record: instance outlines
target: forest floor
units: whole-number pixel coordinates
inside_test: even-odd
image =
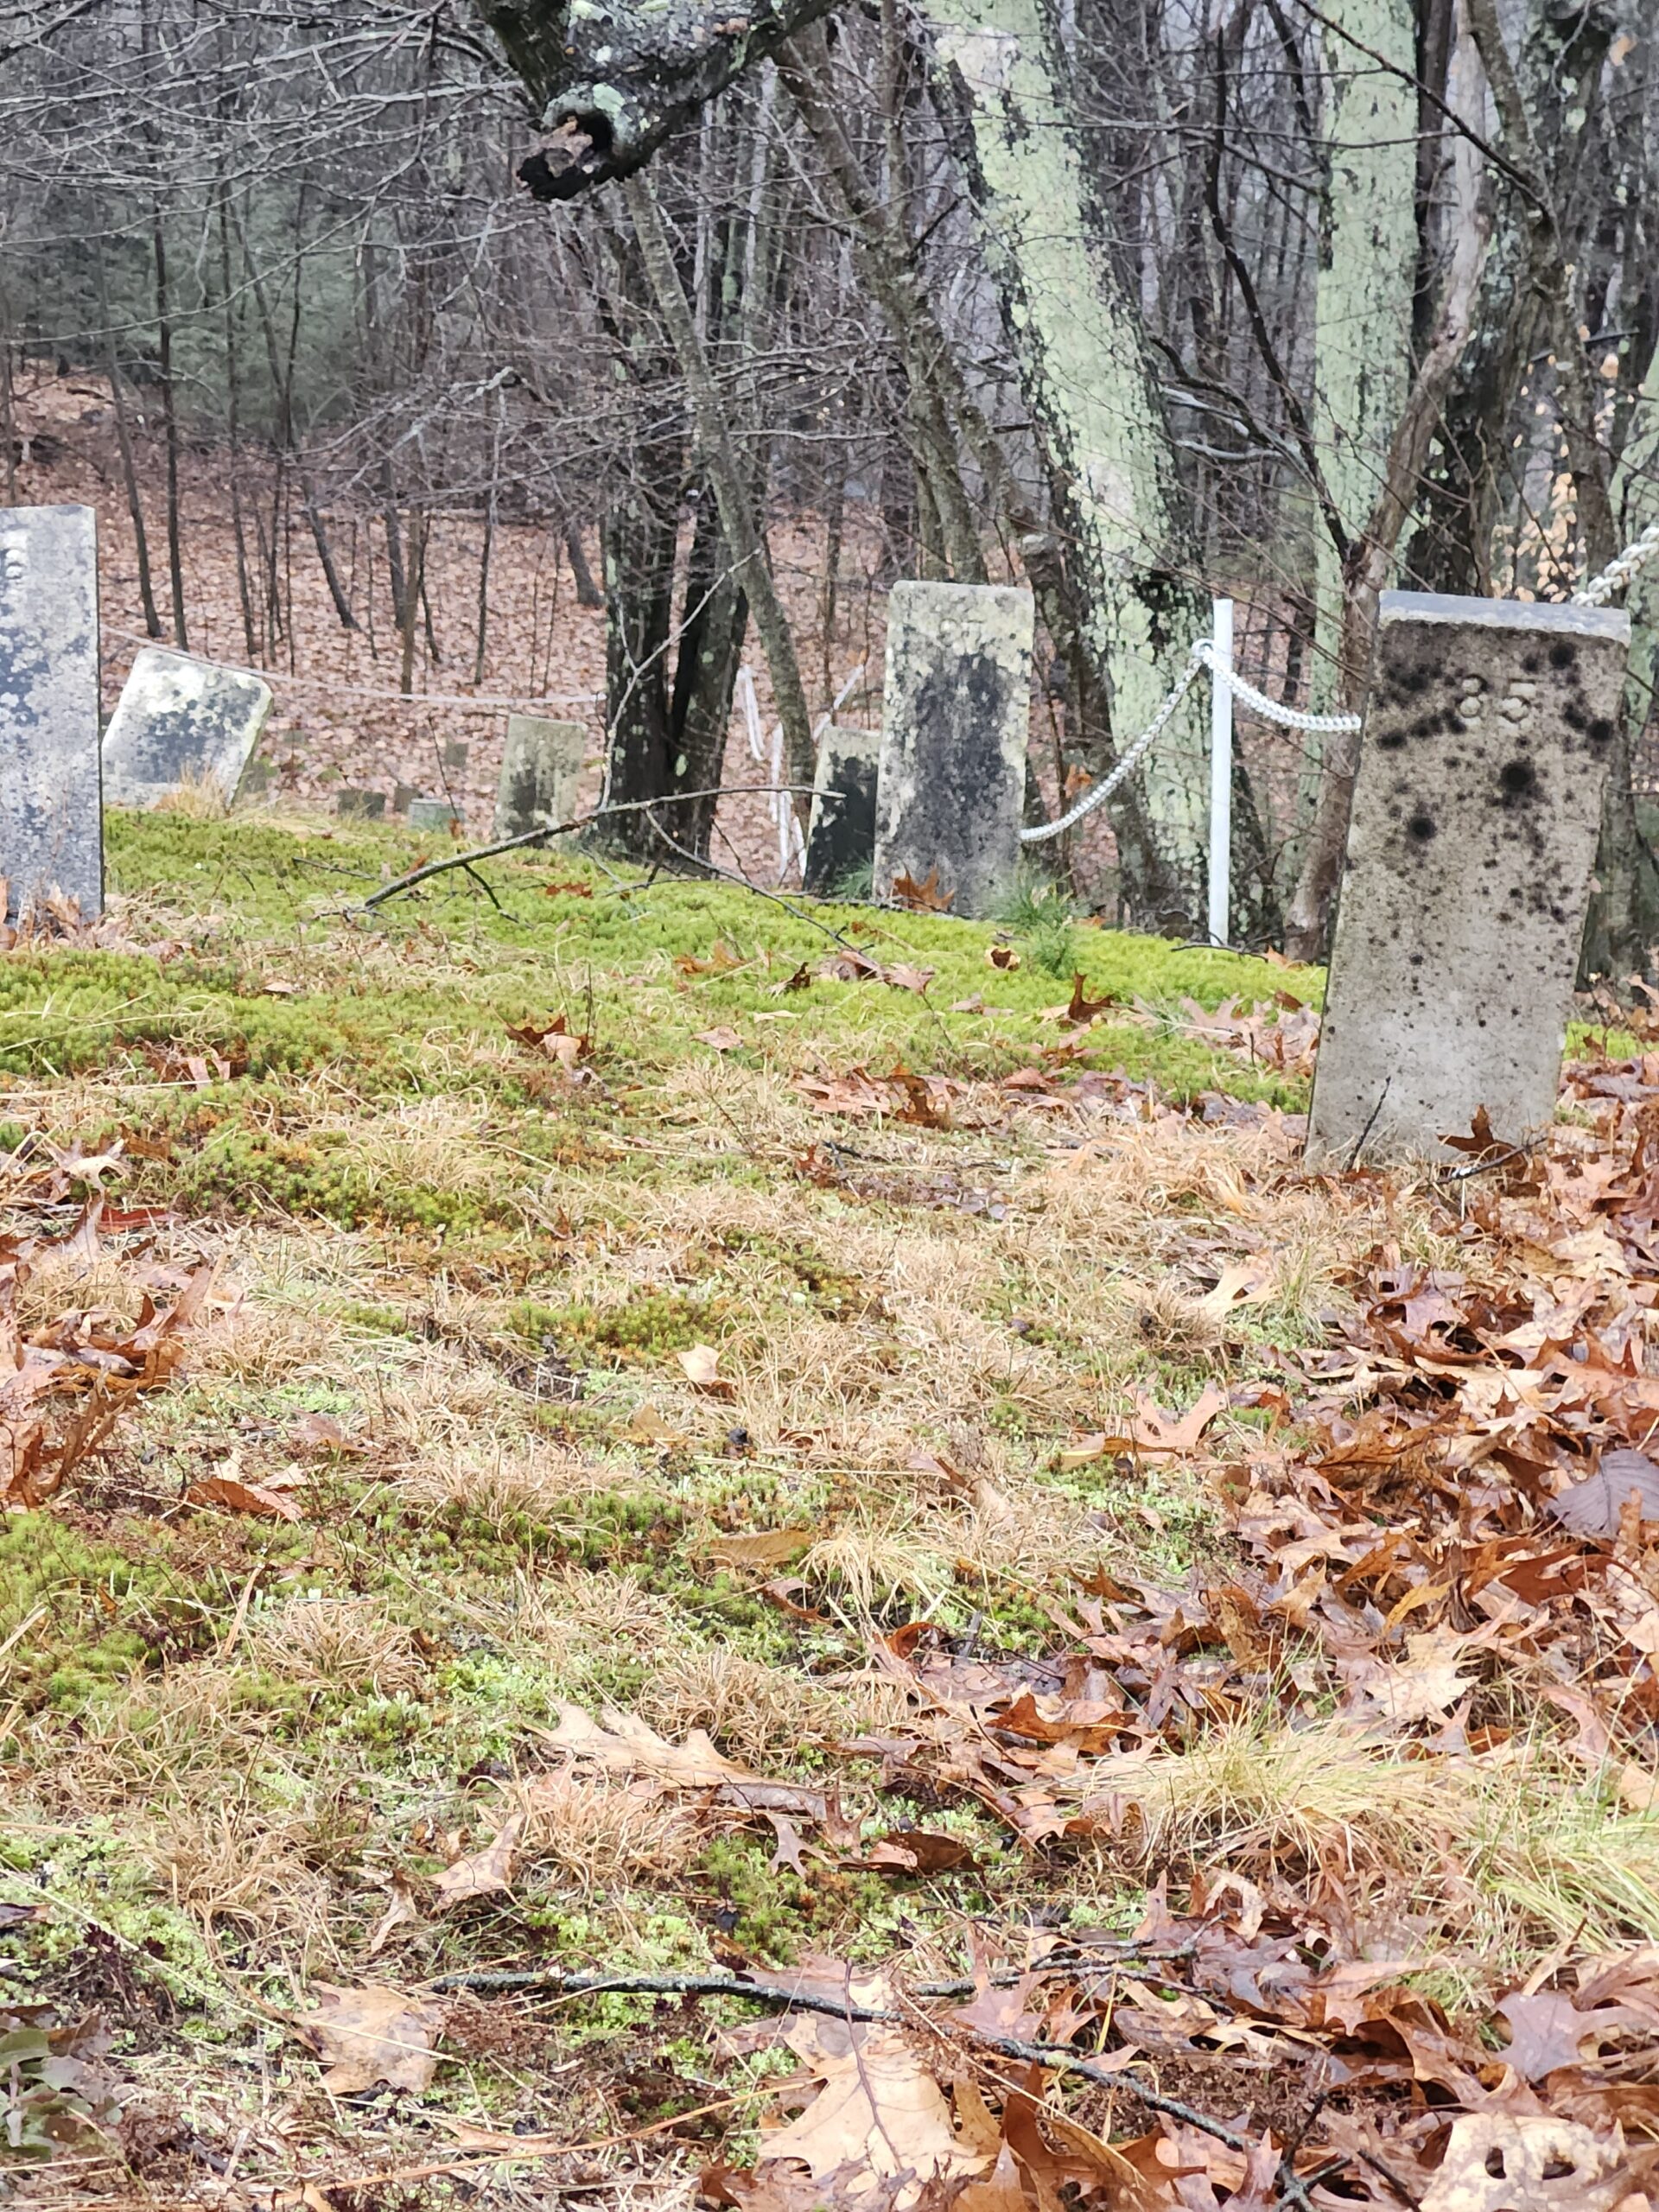
[[[1580,1027],[1550,1146],[1427,1180],[1304,1173],[1296,1142],[1317,1024],[1317,974],[1105,932],[1028,899],[1006,926],[775,902],[548,854],[490,865],[499,907],[458,873],[364,916],[360,899],[427,849],[407,834],[294,817],[113,817],[107,918],[0,957],[0,1108],[10,1339],[1,1540],[0,2183],[10,2201],[380,2212],[428,2203],[1037,2207],[1644,2207],[1659,2113],[1659,1474],[1643,1452],[1659,1413],[1646,1325],[1659,1279],[1659,1058],[1640,1035]]]

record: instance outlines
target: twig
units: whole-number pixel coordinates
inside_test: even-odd
[[[833,2017],[850,2022],[905,2025],[911,2016],[887,2007],[855,2004],[849,1995],[834,1996],[720,1974],[569,1974],[552,1969],[526,1974],[454,1974],[440,1977],[427,1986],[436,1993],[464,1988],[543,1987],[565,1994],[626,1993],[731,1997]],[[965,2031],[982,2047],[1004,2056],[1036,2061],[1052,2069],[1073,2073],[1110,2089],[1127,2091],[1148,2108],[1173,2118],[1247,2155],[1255,2147],[1252,2139],[1181,2101],[1149,2088],[1128,2071],[1115,2071],[1096,2064],[1068,2046],[994,2035],[976,2028]],[[1315,2212],[1305,2184],[1281,2169],[1281,2201]],[[912,1997],[972,1994],[976,1984],[960,1981],[917,1986]]]
[[[1392,1079],[1391,1075],[1386,1077],[1375,1105],[1351,1151],[1347,1164],[1347,1173],[1356,1172],[1363,1151],[1373,1131],[1382,1111]]]
[[[616,815],[645,811],[664,804],[778,791],[797,791],[807,787],[792,785],[745,785],[668,794],[652,799],[617,803],[600,807],[579,816],[429,862],[376,891],[355,911],[364,914],[404,892],[440,874],[515,850],[528,849]]]
[[[674,840],[648,810],[646,817],[653,832],[671,851],[690,864],[723,880],[732,882],[782,907],[785,911],[848,950],[855,950],[842,933],[825,925],[779,893],[753,883],[747,877],[690,851]]]

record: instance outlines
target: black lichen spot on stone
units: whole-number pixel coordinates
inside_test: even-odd
[[[1536,652],[1529,652],[1522,657],[1522,665],[1523,672],[1528,675],[1533,675],[1538,673],[1541,664]]]
[[[1406,742],[1406,734],[1402,731],[1396,729],[1389,731],[1380,735],[1376,741],[1380,749],[1391,752],[1402,749]]]
[[[1577,651],[1574,645],[1561,639],[1550,647],[1548,656],[1550,667],[1558,670],[1563,670],[1576,666]]]
[[[1498,780],[1505,807],[1527,804],[1538,797],[1539,785],[1536,771],[1530,760],[1517,757],[1505,763],[1499,772]]]
[[[1410,817],[1406,825],[1408,836],[1416,843],[1426,844],[1437,835],[1437,825],[1433,817],[1424,809],[1420,807]]]
[[[1569,700],[1561,708],[1561,718],[1569,728],[1581,733],[1586,730],[1589,725],[1589,721],[1582,707],[1577,700]]]
[[[1614,734],[1614,724],[1609,717],[1598,716],[1589,721],[1586,734],[1592,744],[1599,747],[1610,743]]]

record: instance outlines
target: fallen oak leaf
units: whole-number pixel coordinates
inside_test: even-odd
[[[895,903],[923,911],[939,912],[948,912],[954,902],[955,891],[944,892],[940,886],[938,868],[937,865],[931,868],[926,877],[918,883],[908,870],[893,877],[892,884],[892,897]]]
[[[823,2085],[812,2103],[786,2126],[762,2137],[756,2151],[757,2168],[786,2159],[802,2161],[816,2183],[839,2177],[833,2202],[849,2206],[866,2196],[887,2196],[876,2185],[902,2176],[923,2184],[978,2174],[987,2161],[958,2142],[943,2089],[909,2040],[897,2031],[810,2016],[792,2024],[785,2038]]]
[[[385,1985],[367,1984],[353,1990],[319,1984],[320,2005],[295,2022],[296,2030],[324,2064],[323,2086],[337,2095],[354,2094],[379,2085],[419,2092],[429,2087],[440,2060],[432,2045],[445,2020],[443,2009]]]
[[[367,1948],[367,1956],[376,1957],[398,1927],[417,1921],[419,1915],[411,1886],[402,1872],[394,1872],[391,1885],[391,1898],[385,1910],[372,1932]]]
[[[519,1813],[507,1818],[491,1841],[476,1852],[456,1859],[438,1878],[435,1885],[436,1910],[446,1912],[460,1904],[493,1894],[510,1894],[525,1819]]]
[[[722,1535],[709,1541],[706,1548],[709,1558],[717,1566],[767,1569],[787,1562],[821,1537],[823,1530],[814,1528],[765,1531],[746,1535]]]
[[[1629,2191],[1621,2139],[1599,2138],[1583,2126],[1550,2117],[1478,2112],[1453,2120],[1444,2158],[1431,2185],[1419,2199],[1420,2212],[1610,2212]]]
[[[232,1472],[209,1476],[189,1484],[184,1497],[189,1504],[217,1507],[225,1510],[296,1522],[302,1518],[301,1509],[292,1497],[277,1490],[247,1481]]]
[[[697,1344],[677,1353],[677,1358],[688,1380],[693,1387],[711,1395],[728,1398],[735,1396],[736,1384],[718,1373],[719,1353],[715,1348],[704,1344]]]
[[[740,1032],[729,1026],[718,1026],[703,1032],[693,1033],[693,1040],[703,1043],[717,1052],[721,1053],[741,1048],[745,1042]]]
[[[912,992],[919,996],[925,996],[937,970],[899,963],[889,966],[882,973],[881,979],[887,986]]]
[[[1642,1521],[1659,1521],[1659,1465],[1640,1451],[1620,1448],[1604,1452],[1598,1471],[1545,1503],[1550,1514],[1573,1533],[1585,1537],[1611,1539],[1618,1535],[1621,1512],[1627,1500],[1635,1496]]]
[[[957,1838],[926,1831],[895,1831],[875,1840],[867,1847],[863,1859],[848,1863],[854,1870],[890,1873],[920,1874],[976,1871],[979,1863],[969,1846]]]
[[[1020,964],[1020,957],[1012,945],[994,944],[987,947],[985,957],[986,963],[994,969],[1004,972],[1014,972]]]
[[[1208,1427],[1228,1403],[1225,1390],[1211,1383],[1184,1415],[1168,1414],[1145,1391],[1135,1391],[1136,1414],[1126,1427],[1096,1433],[1062,1451],[1058,1463],[1063,1469],[1079,1466],[1111,1453],[1174,1454],[1193,1451]]]

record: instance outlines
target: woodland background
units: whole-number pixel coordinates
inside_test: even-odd
[[[1072,0],[823,10],[784,0],[754,12],[797,33],[713,101],[674,102],[649,188],[793,631],[810,715],[875,714],[882,590],[902,575],[1029,577],[1045,621],[1033,728],[1033,810],[1082,788],[1146,721],[1219,592],[1240,601],[1240,663],[1281,698],[1321,709],[1357,700],[1381,586],[1564,596],[1658,512],[1653,6],[1467,0]],[[418,784],[486,814],[503,710],[462,701],[515,702],[590,721],[595,771],[617,797],[771,779],[772,694],[712,491],[703,435],[621,185],[542,204],[558,97],[545,57],[579,74],[563,10],[532,7],[467,8],[85,1],[0,10],[6,205],[0,224],[0,450],[8,501],[94,496],[104,512],[111,679],[143,634],[271,670],[280,695],[271,756],[279,788]],[[1317,948],[1338,848],[1344,766],[1313,741],[1245,721],[1235,834],[1236,938]],[[1110,917],[1191,932],[1202,867],[1205,717],[1197,701],[1133,785],[1058,861],[1077,891]],[[1659,938],[1659,874],[1643,833],[1655,786],[1649,589],[1636,587],[1631,691],[1587,964],[1622,971]],[[779,846],[763,801],[681,813],[688,846],[772,878]],[[1014,41],[1026,78],[993,95],[972,40]],[[991,142],[1010,97],[1039,124],[1013,152]],[[762,760],[752,759],[738,674],[756,676]],[[1023,192],[1049,226],[1000,220]]]

